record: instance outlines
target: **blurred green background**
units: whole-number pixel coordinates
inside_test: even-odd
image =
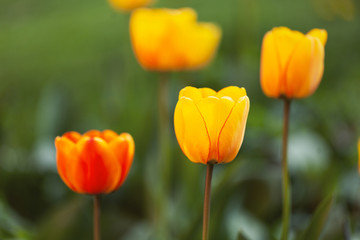
[[[237,158],[230,164],[215,167],[213,182],[210,239],[241,239],[240,234],[251,240],[279,239],[281,227],[281,171],[280,154],[283,103],[279,100],[269,99],[263,95],[259,82],[259,66],[260,48],[263,35],[274,26],[287,26],[305,33],[315,27],[325,28],[329,35],[326,47],[325,70],[322,82],[313,96],[293,102],[291,112],[289,159],[293,200],[291,230],[291,240],[303,232],[318,204],[335,189],[335,201],[320,239],[360,239],[360,182],[357,170],[357,140],[360,135],[360,2],[356,0],[310,0],[298,1],[276,0],[158,0],[154,7],[193,7],[198,13],[199,20],[218,23],[222,27],[223,35],[218,53],[210,65],[203,70],[170,74],[169,90],[170,134],[171,140],[167,146],[168,161],[159,162],[157,91],[159,74],[144,71],[137,63],[130,45],[128,29],[129,14],[113,11],[105,0],[51,0],[0,0],[0,239],[21,239],[70,240],[92,238],[92,200],[90,196],[76,194],[66,187],[57,174],[54,143],[55,137],[73,129],[82,133],[90,129],[112,129],[118,132],[128,132],[133,135],[136,145],[135,159],[129,176],[123,187],[114,193],[102,197],[101,231],[103,239],[141,240],[200,239],[205,166],[192,163],[183,155],[176,141],[172,123],[172,117],[179,90],[188,85],[218,89],[231,85],[245,87],[251,102],[251,106],[244,141]]]

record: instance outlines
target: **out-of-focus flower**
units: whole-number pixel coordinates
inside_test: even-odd
[[[144,7],[150,5],[155,0],[108,0],[110,4],[114,9],[122,11],[129,11],[133,10],[137,8]]]
[[[92,130],[82,135],[76,132],[68,132],[60,137],[56,137],[55,142],[57,157],[57,166],[60,177],[69,188],[78,193],[96,194],[113,192],[120,187],[126,178],[130,169],[133,160],[135,144],[130,134],[126,133],[118,134],[110,130],[106,130],[102,132],[96,130]]]
[[[223,89],[218,92],[208,88],[202,88],[186,87],[180,91],[179,96],[174,115],[174,124],[176,136],[179,144],[183,152],[192,162],[205,164],[210,163],[226,163],[232,161],[236,156],[241,146],[243,140],[245,129],[250,103],[244,88],[240,88],[232,86]]]
[[[196,69],[203,67],[210,61],[215,53],[221,37],[221,29],[217,26],[211,23],[197,23],[197,13],[192,8],[174,9],[148,9],[142,8],[134,11],[131,16],[130,23],[130,32],[133,49],[138,61],[142,67],[148,70],[159,71],[172,71]]]
[[[294,98],[303,98],[312,94],[317,88],[322,78],[324,67],[324,49],[327,39],[327,34],[326,30],[320,29],[314,29],[305,35],[300,32],[291,30],[285,27],[277,27],[266,33],[263,40],[261,54],[261,64],[260,71],[261,85],[264,93],[269,97],[277,98],[281,97],[285,97],[289,99]]]

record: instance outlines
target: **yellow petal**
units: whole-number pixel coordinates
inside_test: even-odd
[[[307,35],[312,36],[318,38],[323,46],[327,45],[326,44],[328,35],[326,30],[324,29],[315,29],[317,28],[313,29],[307,33]]]
[[[128,11],[141,7],[151,4],[154,1],[150,0],[109,0],[110,5],[115,9],[118,10],[124,11]]]
[[[159,71],[184,70],[198,68],[204,66],[211,58],[215,53],[221,34],[221,30],[216,26],[212,24],[200,23],[196,22],[196,13],[193,9],[187,8],[181,9],[136,9],[131,16],[130,23],[130,32],[133,49],[140,64],[146,69]]]
[[[209,154],[209,149],[210,145],[209,136],[206,129],[204,120],[199,111],[193,100],[185,97],[182,97],[178,102],[175,109],[174,118],[174,123],[175,133],[179,144],[184,154],[193,162],[198,163],[202,163],[206,164],[207,158]]]
[[[277,27],[279,28],[274,28],[272,31],[274,35],[275,47],[277,51],[278,59],[280,67],[280,72],[283,72],[286,68],[288,64],[290,57],[298,43],[305,37],[303,33],[296,31],[290,30],[289,28],[283,27]]]
[[[230,97],[234,102],[236,102],[241,98],[244,96],[246,96],[246,92],[245,88],[241,88],[234,86],[230,86],[222,89],[215,95],[219,98],[220,98],[224,96]]]
[[[308,92],[304,92],[300,93],[297,97],[306,97],[314,93],[315,91],[318,87],[321,81],[323,75],[324,67],[324,48],[319,39],[313,39],[312,59],[311,63],[310,80]]]
[[[196,104],[205,122],[208,132],[210,139],[210,152],[207,158],[208,161],[213,160],[218,161],[219,158],[218,145],[219,138],[218,137],[222,128],[232,109],[235,103],[230,97],[223,97],[219,98],[210,96],[210,97],[205,98],[197,103]]]
[[[269,97],[276,98],[280,96],[280,79],[282,74],[280,71],[280,65],[277,51],[275,43],[275,39],[274,35],[271,31],[266,33],[263,40],[261,52],[260,75],[261,86],[264,93]]]
[[[220,132],[219,137],[219,163],[226,163],[232,161],[236,156],[241,146],[243,141],[246,123],[250,104],[249,99],[246,95],[238,100],[231,112]]]
[[[188,63],[190,69],[197,69],[202,67],[208,64],[208,63],[213,57],[217,49],[221,36],[221,29],[217,25],[208,23],[205,23],[196,25],[188,30],[188,34],[184,35],[188,37],[186,40],[181,42],[183,46],[182,46],[186,55]]]
[[[312,55],[312,50],[314,46],[314,38],[305,37],[302,41],[300,41],[293,53],[289,62],[288,68],[286,72],[286,78],[284,94],[289,98],[297,97],[301,97],[309,94],[310,88],[311,78],[312,64],[313,53]]]

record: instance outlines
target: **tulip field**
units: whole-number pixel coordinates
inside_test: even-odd
[[[257,0],[190,1],[170,0],[95,0],[82,1],[58,0],[48,1],[2,0],[0,4],[0,240],[295,240],[360,240],[360,8],[357,0],[317,0],[295,1]]]

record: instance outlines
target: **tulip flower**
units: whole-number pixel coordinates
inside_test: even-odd
[[[180,92],[174,115],[174,123],[175,133],[179,144],[183,152],[191,162],[207,164],[207,170],[205,184],[205,189],[203,219],[203,240],[208,240],[208,233],[210,206],[210,201],[211,181],[214,164],[231,162],[236,156],[242,144],[250,104],[245,89],[232,86],[223,89],[218,92],[208,88],[203,88],[185,87]]]
[[[97,194],[113,192],[120,187],[125,180],[132,164],[134,152],[134,141],[130,134],[126,133],[118,134],[110,130],[106,130],[102,132],[96,130],[92,130],[82,135],[76,132],[68,132],[60,137],[56,137],[55,142],[57,153],[57,166],[60,177],[70,189],[78,193]]]
[[[134,141],[130,134],[126,133],[118,134],[110,130],[106,130],[102,132],[95,130],[91,130],[82,135],[76,132],[68,132],[60,137],[56,137],[55,142],[57,156],[57,166],[60,177],[70,189],[78,193],[94,194],[94,240],[100,240],[99,227],[99,194],[112,192],[116,190],[122,185],[126,178],[130,169],[133,160],[134,152]]]
[[[130,23],[130,32],[132,45],[137,59],[141,66],[145,69],[155,71],[173,71],[197,69],[205,66],[211,60],[215,53],[221,37],[221,29],[212,23],[197,23],[197,13],[192,8],[174,9],[148,9],[142,8],[134,11],[131,16]]]
[[[287,150],[290,108],[291,99],[308,97],[316,90],[321,80],[324,69],[324,49],[327,39],[327,34],[326,30],[320,29],[313,29],[305,35],[297,31],[291,30],[285,27],[276,27],[265,34],[262,45],[261,56],[260,78],[263,91],[268,97],[284,99],[284,117],[283,134],[282,157],[282,176],[283,198],[283,214],[282,218],[283,224],[282,229],[281,240],[287,240],[290,223],[291,207],[291,186],[288,171],[287,154]]]
[[[152,0],[109,0],[110,5],[115,9],[117,10],[124,11],[129,11],[133,10],[137,8],[144,7],[151,4],[154,1]]]
[[[314,93],[320,83],[323,74],[324,66],[324,49],[327,39],[327,34],[326,30],[320,29],[313,29],[305,35],[300,32],[291,30],[285,27],[276,27],[265,34],[262,45],[260,71],[261,86],[266,96],[274,98],[284,97],[289,99],[294,98],[302,98],[307,97]]]
[[[247,97],[245,89],[232,86],[223,89],[218,92],[208,88],[202,88],[186,87],[180,91],[179,98],[174,115],[174,123],[176,136],[179,144],[183,152],[192,162],[205,164],[210,163],[226,163],[232,161],[236,156],[239,150],[243,140],[249,108],[249,98]]]

